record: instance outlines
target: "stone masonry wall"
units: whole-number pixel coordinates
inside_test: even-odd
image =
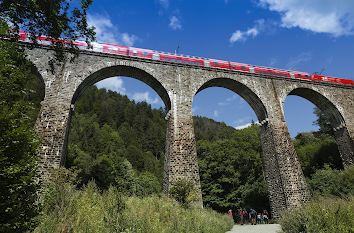
[[[196,93],[206,88],[214,86],[224,87],[238,94],[248,102],[255,112],[261,125],[261,136],[266,180],[268,185],[269,195],[272,212],[275,217],[279,216],[279,211],[288,208],[296,207],[307,201],[309,196],[305,180],[284,119],[283,106],[286,96],[291,95],[301,96],[311,101],[330,115],[336,138],[345,167],[352,165],[354,160],[354,88],[352,87],[291,79],[278,78],[234,71],[212,69],[187,65],[93,52],[81,52],[78,58],[73,63],[67,62],[55,68],[54,75],[50,71],[48,61],[53,52],[43,47],[26,51],[29,59],[37,68],[42,77],[45,84],[45,96],[36,125],[36,130],[42,139],[39,155],[39,169],[43,177],[47,176],[49,168],[57,168],[62,165],[65,160],[66,141],[70,119],[75,101],[87,87],[105,78],[116,76],[127,76],[143,81],[155,90],[163,100],[169,111],[166,118],[168,122],[166,138],[166,149],[163,190],[166,194],[173,183],[179,179],[188,179],[193,181],[201,197],[198,165],[192,115],[192,102]]]

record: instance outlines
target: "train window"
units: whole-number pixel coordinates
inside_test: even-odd
[[[247,68],[245,66],[241,66],[242,70],[243,69]]]
[[[214,62],[215,65],[219,65],[218,62]]]
[[[305,75],[305,77],[310,77],[307,75]]]
[[[301,76],[301,74],[297,74],[297,76]]]
[[[144,55],[148,55],[148,52],[143,52]]]
[[[194,65],[194,62],[192,61],[189,63]]]
[[[165,61],[169,61],[169,59],[168,58],[164,58]]]
[[[200,65],[200,62],[196,62],[196,65]]]
[[[186,60],[185,59],[184,64],[188,64],[188,61]]]
[[[171,59],[172,62],[175,62],[175,59]]]
[[[177,62],[180,63],[183,61],[179,59],[178,58]]]

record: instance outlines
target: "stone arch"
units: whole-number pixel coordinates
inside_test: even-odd
[[[68,138],[69,139],[70,124],[73,111],[73,106],[86,89],[95,83],[107,78],[118,76],[124,76],[133,78],[142,81],[156,91],[157,93],[163,101],[168,111],[171,107],[171,103],[170,98],[166,90],[163,86],[155,77],[144,70],[133,66],[125,65],[117,65],[113,66],[110,66],[99,69],[89,75],[75,88],[74,93],[71,100],[71,106],[68,118],[64,141],[63,158],[61,162],[64,165],[67,153]]]
[[[250,88],[238,81],[228,78],[216,78],[209,80],[202,85],[197,91],[195,95],[201,91],[207,88],[212,87],[222,87],[232,91],[237,94],[241,96],[251,107],[254,111],[257,117],[259,122],[261,122],[268,119],[268,115],[265,106],[262,101]]]
[[[168,111],[171,107],[171,103],[170,98],[166,90],[161,83],[154,76],[142,69],[133,66],[125,65],[117,65],[115,66],[111,66],[102,68],[91,74],[82,81],[76,89],[71,100],[71,104],[75,104],[77,100],[86,89],[93,84],[107,78],[118,76],[124,76],[133,78],[139,80],[143,82],[155,90],[157,94],[161,97]]]
[[[350,136],[344,119],[341,113],[337,107],[326,97],[319,92],[309,88],[301,87],[293,89],[287,95],[295,95],[303,98],[309,101],[319,108],[329,119],[334,131],[335,138],[337,142],[338,148],[342,158],[344,169],[354,164],[354,143]]]
[[[280,176],[279,171],[277,160],[273,159],[274,154],[271,153],[269,148],[273,145],[268,142],[272,140],[272,137],[270,135],[268,113],[267,109],[265,105],[258,95],[250,88],[244,84],[239,81],[229,78],[220,77],[222,78],[217,78],[211,79],[202,84],[196,92],[195,95],[207,88],[212,87],[221,87],[229,90],[242,97],[251,107],[255,113],[257,117],[259,122],[261,123],[260,130],[262,146],[262,155],[264,163],[263,170],[265,174],[265,178],[268,186],[268,192],[269,202],[272,212],[272,216],[278,216],[278,209],[283,208],[285,201],[283,201],[284,197],[284,191],[282,187],[282,183],[278,181]]]
[[[42,86],[40,87],[42,93],[43,91],[43,96],[41,101],[43,101],[45,99],[46,91],[46,87],[45,83],[44,76],[37,67],[35,63],[31,60],[27,58],[26,59],[30,64],[30,74],[35,76],[37,77],[38,85]]]

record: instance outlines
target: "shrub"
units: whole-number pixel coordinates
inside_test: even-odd
[[[219,214],[212,210],[197,208],[184,208],[176,201],[166,197],[151,196],[142,199],[138,197],[123,197],[117,188],[112,186],[107,190],[101,193],[93,181],[89,182],[88,185],[81,190],[76,189],[72,182],[68,182],[73,176],[67,170],[63,169],[55,178],[51,180],[46,189],[42,194],[43,211],[39,218],[40,223],[34,232],[36,233],[79,232],[137,232],[141,233],[180,232],[205,232],[212,233],[225,232],[231,228],[233,224],[232,220],[228,216]]]
[[[169,194],[172,198],[179,202],[182,206],[186,207],[190,207],[190,205],[194,202],[198,201],[198,197],[197,192],[192,181],[183,179],[182,179],[175,181],[170,189]]]
[[[191,232],[195,233],[200,232],[206,232],[210,233],[225,232],[231,229],[233,225],[233,220],[226,215],[220,214],[210,209],[192,208],[184,208],[177,201],[164,197],[159,197],[153,196],[142,199],[135,197],[128,198],[126,202],[127,208],[123,211],[121,219],[124,223],[125,228],[120,230],[123,232],[156,233],[165,232]]]
[[[287,233],[296,233],[301,232],[316,233],[320,232],[327,233],[337,232],[335,233],[353,232],[354,228],[354,197],[352,196],[346,199],[326,198],[320,198],[307,204],[301,208],[289,211],[283,213],[280,223],[283,231]]]
[[[332,169],[328,166],[325,166],[325,168],[317,171],[312,175],[311,180],[307,180],[311,191],[315,196],[319,195],[326,196],[330,196],[345,197],[349,195],[354,195],[354,165],[343,171]]]

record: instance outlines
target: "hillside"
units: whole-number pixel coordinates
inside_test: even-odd
[[[160,191],[157,184],[162,182],[163,176],[163,166],[165,146],[166,122],[164,118],[166,113],[164,109],[154,109],[145,102],[135,102],[120,94],[109,90],[99,89],[94,85],[85,91],[75,106],[75,113],[72,118],[70,126],[68,152],[66,163],[66,168],[74,168],[79,171],[80,184],[83,185],[93,178],[101,189],[107,189],[109,185],[117,183],[117,163],[121,163],[126,160],[132,166],[132,173],[135,178],[148,176],[150,180],[156,187],[155,191]],[[195,132],[197,140],[203,140],[214,141],[231,137],[235,129],[226,125],[204,117],[194,117],[195,128]]]

